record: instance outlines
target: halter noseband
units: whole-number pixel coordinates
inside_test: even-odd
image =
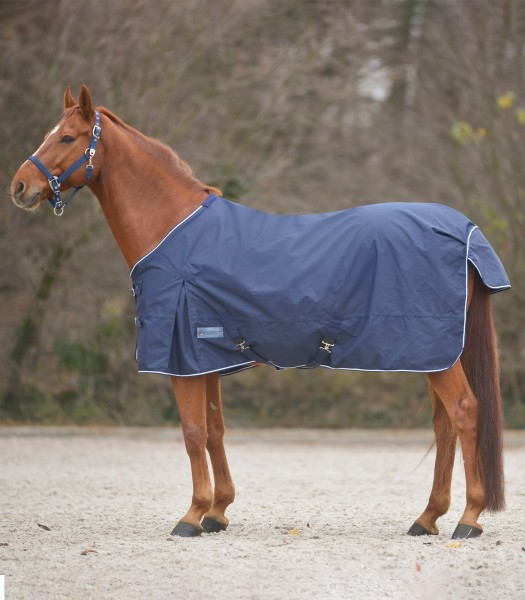
[[[32,155],[27,159],[31,161],[44,173],[53,192],[53,198],[49,200],[56,216],[61,216],[75,194],[81,189],[86,186],[92,175],[93,169],[92,159],[95,156],[97,143],[100,138],[101,131],[100,122],[100,113],[95,110],[95,123],[93,127],[91,140],[89,145],[82,156],[64,172],[59,176],[52,175],[49,170],[45,167],[35,155]],[[86,180],[84,184],[75,188],[64,203],[60,194],[60,187],[63,182],[87,160],[86,171]]]

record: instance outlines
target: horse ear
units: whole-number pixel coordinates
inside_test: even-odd
[[[90,93],[86,85],[84,83],[79,96],[78,103],[83,113],[85,118],[89,120],[93,112],[92,103]]]
[[[70,108],[76,104],[76,102],[71,92],[70,86],[68,86],[65,92],[64,97],[64,110]]]

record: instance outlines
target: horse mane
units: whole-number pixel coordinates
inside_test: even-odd
[[[200,186],[203,190],[217,195],[222,196],[222,191],[215,187],[205,184],[196,178],[193,174],[192,168],[181,158],[175,150],[158,140],[147,136],[138,130],[129,125],[107,108],[103,107],[96,107],[99,112],[107,117],[112,121],[129,132],[141,138],[147,145],[151,145],[158,151],[166,155],[168,159],[175,163],[175,166],[181,170],[191,181]]]

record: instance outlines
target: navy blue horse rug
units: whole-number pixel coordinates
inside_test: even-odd
[[[136,303],[138,332],[136,355],[139,371],[188,376],[213,372],[232,373],[261,362],[281,368],[321,366],[338,369],[430,372],[447,369],[460,357],[464,344],[469,263],[476,268],[485,285],[494,292],[511,287],[504,268],[479,228],[462,214],[446,206],[423,203],[389,203],[364,206],[334,213],[284,216],[268,214],[210,195],[196,211],[174,228],[158,246],[138,262],[131,272]]]

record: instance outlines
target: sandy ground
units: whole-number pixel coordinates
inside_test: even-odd
[[[176,519],[185,512],[191,496],[190,471],[178,430],[0,429],[1,480],[0,574],[4,574],[6,599],[257,599],[479,599],[525,598],[525,434],[508,434],[506,444],[508,511],[481,519],[486,531],[480,539],[453,544],[449,538],[462,509],[464,490],[461,464],[456,462],[451,512],[441,520],[441,535],[430,538],[412,538],[404,534],[425,505],[432,482],[433,452],[420,464],[431,438],[429,432],[291,431],[229,431],[227,448],[237,488],[237,502],[229,509],[230,527],[226,532],[172,540],[168,535]]]

